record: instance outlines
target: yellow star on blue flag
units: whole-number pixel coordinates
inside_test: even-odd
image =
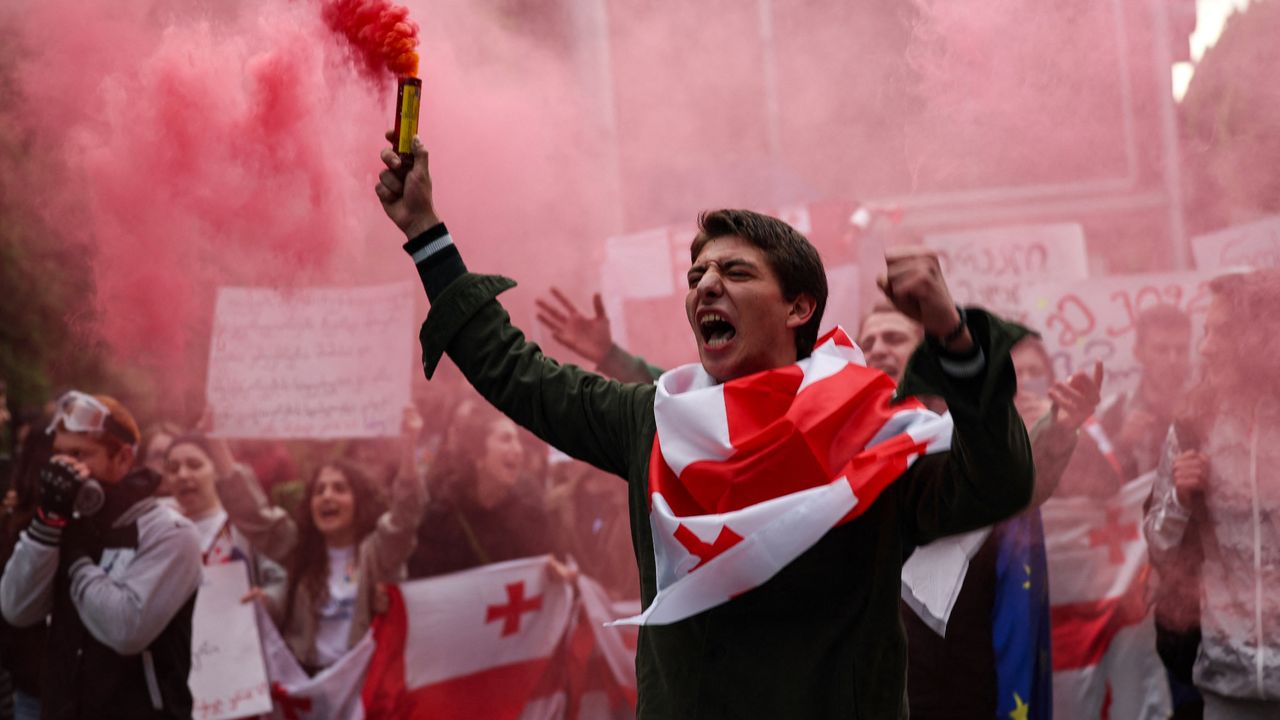
[[[1008,714],[1012,720],[1028,720],[1029,706],[1025,703],[1016,691],[1014,697],[1015,706],[1013,711]]]

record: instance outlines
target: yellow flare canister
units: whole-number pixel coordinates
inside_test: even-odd
[[[412,167],[413,161],[412,141],[418,132],[418,127],[422,81],[415,77],[401,77],[398,82],[397,107],[394,130],[396,151],[400,157],[405,172]]]

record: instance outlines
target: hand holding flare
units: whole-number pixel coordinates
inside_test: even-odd
[[[375,190],[388,217],[411,239],[440,222],[434,206],[428,164],[428,152],[416,136],[411,143],[415,161],[411,169],[405,169],[398,154],[390,146],[381,152],[381,159],[386,167],[379,175]],[[389,141],[395,142],[395,131],[389,131],[386,136]]]

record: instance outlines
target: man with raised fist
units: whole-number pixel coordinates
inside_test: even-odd
[[[1027,332],[974,308],[963,311],[952,302],[935,255],[921,250],[891,250],[880,286],[897,309],[923,327],[927,341],[912,358],[901,386],[864,364],[852,341],[840,331],[817,336],[828,291],[821,259],[806,238],[784,222],[749,210],[704,212],[691,244],[686,314],[701,361],[665,372],[656,383],[624,384],[548,359],[514,327],[496,297],[515,283],[503,277],[471,274],[433,205],[427,153],[415,139],[415,161],[408,173],[388,148],[376,192],[387,214],[403,232],[432,307],[420,336],[428,378],[445,352],[487,400],[564,453],[626,479],[644,610],[626,622],[641,625],[637,656],[638,718],[904,718],[906,650],[898,603],[902,563],[915,546],[999,521],[1025,507],[1032,493],[1033,471],[1026,431],[1013,405],[1015,381],[1008,351]],[[935,415],[910,396],[943,396],[955,420]]]

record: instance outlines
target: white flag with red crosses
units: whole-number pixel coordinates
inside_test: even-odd
[[[693,616],[762,584],[815,544],[832,528],[861,514],[889,484],[901,475],[920,455],[948,450],[953,430],[949,416],[938,416],[913,399],[894,403],[895,383],[882,372],[866,368],[862,352],[839,327],[820,339],[811,356],[792,365],[717,384],[697,363],[666,372],[658,381],[655,408],[657,431],[650,468],[650,520],[654,541],[658,594],[641,614],[618,622],[632,624],[668,624]]]
[[[373,629],[346,655],[314,677],[306,675],[265,614],[261,613],[264,652],[272,685],[273,716],[276,720],[452,718],[470,717],[514,720],[563,719],[572,687],[563,647],[577,604],[572,586],[550,571],[547,556],[489,565],[463,572],[389,587],[389,609],[375,619]]]
[[[1114,496],[1106,498],[1080,497],[1052,498],[1041,507],[1050,581],[1054,717],[1160,719],[1169,715],[1170,702],[1164,668],[1156,653],[1154,626],[1147,600],[1148,550],[1142,533],[1143,505],[1149,494],[1154,472],[1125,483]]]
[[[566,703],[563,671],[557,652],[576,608],[573,587],[549,570],[548,558],[540,557],[494,564],[459,573],[401,584],[390,589],[390,607],[373,626],[376,648],[364,687],[364,713],[367,718],[428,718],[479,717],[507,720],[561,717]]]

